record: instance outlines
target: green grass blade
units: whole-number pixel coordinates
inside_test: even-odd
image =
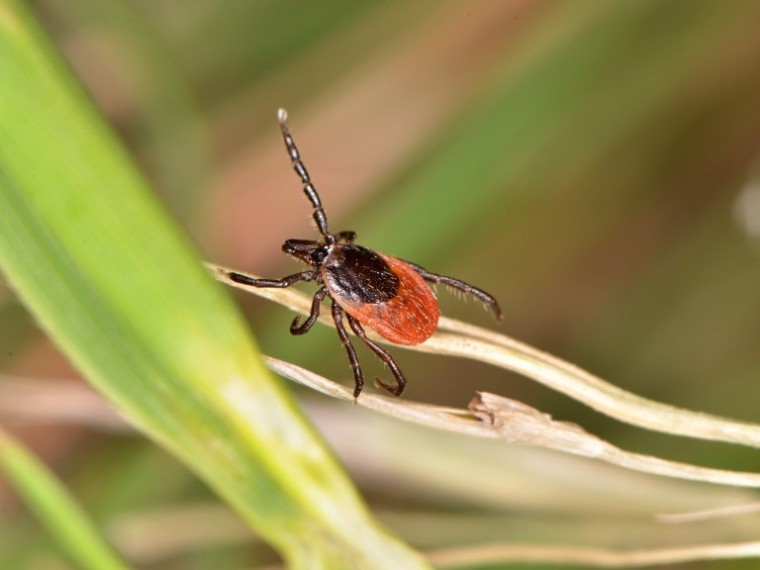
[[[208,276],[185,239],[164,214],[122,150],[18,1],[0,1],[0,224],[0,267],[26,304],[82,373],[142,430],[174,452],[223,497],[296,568],[418,568],[427,566],[416,554],[375,524],[348,478],[261,363],[244,324],[225,292]]]
[[[80,568],[96,570],[122,570],[129,567],[110,548],[102,539],[84,512],[57,479],[30,453],[18,442],[0,429],[0,464],[15,489],[48,528],[68,555]]]

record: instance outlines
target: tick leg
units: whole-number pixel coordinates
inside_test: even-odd
[[[503,317],[498,301],[494,297],[482,290],[454,278],[429,272],[420,266],[412,262],[404,261],[408,264],[425,280],[432,283],[441,283],[448,286],[473,296],[489,307],[493,313],[496,320],[501,321]]]
[[[335,235],[339,241],[343,241],[349,243],[353,243],[356,238],[356,232],[352,231],[342,231]]]
[[[287,239],[281,248],[284,253],[300,258],[303,256],[299,254],[306,254],[314,250],[321,243],[313,240],[295,239]]]
[[[324,237],[327,244],[335,244],[335,237],[328,232],[327,219],[319,196],[311,180],[308,172],[302,161],[296,144],[285,123],[288,114],[282,108],[278,112],[278,118],[283,138],[294,169],[302,181],[303,186],[303,190],[313,207],[313,218],[319,231]]]
[[[234,272],[228,272],[227,275],[231,281],[238,283],[261,288],[287,288],[300,281],[311,281],[315,279],[315,271],[304,271],[279,279],[258,279]]]
[[[353,372],[355,382],[354,399],[358,398],[364,386],[364,379],[356,351],[350,340],[342,321],[343,311],[334,301],[332,307],[332,314],[336,327],[337,331],[342,343],[346,350]]]
[[[328,294],[326,287],[322,287],[314,294],[310,313],[307,319],[303,323],[299,325],[300,316],[296,316],[290,327],[290,333],[293,335],[301,335],[307,333],[312,327],[319,317],[321,303]]]
[[[348,319],[350,327],[357,336],[366,346],[372,350],[381,361],[389,367],[396,381],[395,387],[379,378],[375,380],[378,385],[397,397],[401,396],[405,389],[407,381],[394,359],[389,353],[370,339],[369,339],[360,323],[349,314]]]

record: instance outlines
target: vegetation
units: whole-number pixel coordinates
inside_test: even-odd
[[[576,432],[537,413],[575,424],[632,455],[733,472],[756,470],[755,451],[696,438],[757,446],[755,386],[760,375],[760,303],[758,145],[760,138],[760,39],[756,32],[760,4],[749,1],[538,2],[349,2],[74,0],[68,2],[0,0],[0,265],[6,287],[0,290],[0,462],[12,485],[0,491],[0,568],[256,568],[284,560],[294,568],[502,567],[515,559],[602,564],[736,558],[691,563],[690,568],[753,568],[760,515],[727,511],[664,521],[654,515],[743,507],[756,501],[754,472],[700,483],[642,474],[557,452],[556,440],[515,440],[555,450],[536,449],[415,425],[423,413],[414,402],[464,409],[476,390],[530,403],[530,408],[489,400],[560,438]],[[304,339],[287,334],[292,311],[214,282],[203,261],[274,277],[296,270],[278,249],[284,238],[313,236],[308,209],[279,138],[275,112],[286,106],[290,124],[335,230],[356,229],[360,243],[478,285],[499,297],[507,318],[498,330],[599,375],[616,388],[606,409],[584,393],[545,381],[557,361],[548,356],[533,372],[518,365],[537,356],[528,348],[508,366],[557,390],[524,381],[493,354],[524,349],[454,322],[423,353],[393,349],[410,382],[396,413],[367,388],[366,410],[274,378],[264,364],[317,388],[323,376],[350,387],[351,375],[333,329],[318,326]],[[488,316],[440,288],[443,313],[493,329]],[[473,339],[499,347],[478,362],[445,355],[477,357]],[[368,378],[383,372],[369,353],[360,353]],[[673,406],[654,419],[646,406],[654,401]],[[75,378],[83,378],[114,407],[108,407]],[[276,299],[299,308],[298,296]],[[260,351],[286,362],[262,361]]]

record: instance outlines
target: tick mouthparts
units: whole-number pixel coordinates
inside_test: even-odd
[[[280,124],[284,124],[286,121],[288,117],[288,112],[283,108],[279,108],[277,112],[277,117]]]

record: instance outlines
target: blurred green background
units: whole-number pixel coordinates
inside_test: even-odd
[[[326,207],[332,230],[356,229],[360,243],[483,287],[500,299],[506,319],[498,328],[479,307],[439,289],[444,314],[492,327],[577,364],[632,392],[674,405],[756,422],[760,353],[760,4],[755,1],[550,2],[533,0],[403,1],[162,0],[37,0],[30,5],[164,201],[209,260],[272,278],[294,272],[298,266],[279,251],[285,238],[313,238],[309,208],[282,146],[275,115],[278,106],[290,110],[290,126]],[[123,549],[129,512],[145,525],[170,511],[178,518],[157,528],[177,530],[178,546],[161,549],[158,531],[137,534],[140,568],[247,568],[272,561],[272,553],[214,507],[215,499],[176,461],[137,436],[107,434],[69,422],[15,416],[5,420],[51,464]],[[550,454],[538,454],[531,478],[551,473],[539,499],[486,501],[422,489],[426,479],[385,480],[381,467],[336,437],[333,442],[375,509],[415,547],[432,548],[458,542],[465,526],[475,539],[623,546],[664,544],[669,533],[642,530],[643,514],[628,512],[632,497],[606,498],[608,510],[547,499],[578,495],[579,466]],[[409,381],[407,399],[463,407],[475,390],[487,390],[524,401],[633,450],[716,467],[758,470],[757,452],[661,436],[621,425],[526,380],[482,364],[393,350]],[[301,339],[287,334],[292,315],[282,308],[242,294],[238,298],[264,351],[349,384],[352,376],[334,330],[318,327]],[[77,379],[76,375],[4,285],[0,289],[0,372],[17,377]],[[0,483],[0,568],[67,568],[43,531]],[[303,393],[327,434],[375,421],[368,414]],[[402,464],[405,456],[472,451],[478,445],[435,438],[415,440],[405,434],[391,448]],[[189,539],[179,530],[189,519],[211,521],[218,539]],[[755,568],[750,562],[692,563],[689,568]],[[368,377],[383,371],[369,351],[360,352]],[[757,532],[760,519],[746,517],[736,532]],[[695,529],[682,529],[671,542],[702,536]],[[392,430],[373,433],[387,447]],[[471,452],[467,460],[476,472],[481,456]],[[608,469],[603,476],[621,482],[621,471]],[[60,402],[76,383],[61,384]]]

